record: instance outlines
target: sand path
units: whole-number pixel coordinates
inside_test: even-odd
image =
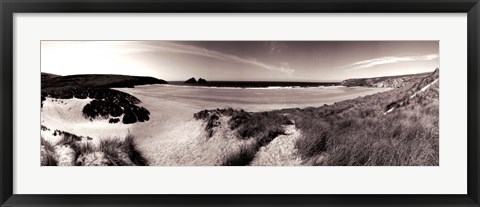
[[[293,125],[285,125],[285,131],[286,135],[281,135],[277,137],[271,142],[267,145],[260,148],[250,165],[255,166],[294,166],[301,165],[302,161],[295,148],[295,142],[301,135],[300,131]]]

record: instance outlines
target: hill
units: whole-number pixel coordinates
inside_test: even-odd
[[[416,82],[404,93],[403,97],[399,98],[399,99],[394,101],[386,106],[386,113],[390,113],[397,108],[406,106],[413,102],[420,102],[424,100],[422,99],[427,99],[431,98],[438,99],[439,91],[439,70],[438,68],[432,73],[427,75],[427,76]]]
[[[41,75],[41,79],[42,83],[46,80],[52,78],[59,77],[59,75],[58,75],[47,73],[42,72]]]
[[[85,87],[90,88],[113,88],[134,87],[135,85],[158,84],[167,84],[167,81],[151,77],[132,76],[122,75],[91,75],[93,74],[80,75],[58,76],[51,74],[42,73],[42,77],[49,77],[46,82],[42,80],[42,88],[61,88],[77,86]]]
[[[348,87],[359,86],[371,87],[394,88],[399,88],[403,87],[408,86],[420,80],[430,74],[431,73],[421,73],[419,74],[414,74],[394,76],[389,76],[369,78],[364,78],[350,79],[344,80],[341,84]]]
[[[131,95],[111,88],[133,87],[137,85],[154,84],[166,84],[167,82],[163,80],[150,77],[143,77],[120,75],[81,75],[59,76],[51,74],[42,73],[41,105],[43,108],[43,103],[47,97],[58,99],[69,99],[73,98],[84,99],[89,98],[94,100],[84,106],[82,112],[86,118],[91,120],[99,118],[102,119],[108,119],[113,124],[119,122],[121,117],[123,124],[129,124],[138,122],[148,121],[150,113],[147,109],[137,106],[140,102],[137,98]]]
[[[353,166],[373,165],[378,166],[439,166],[439,69],[431,73],[394,77],[404,82],[397,88],[384,92],[339,102],[321,107],[298,108],[256,113],[229,109],[204,110],[194,115],[194,119],[205,120],[205,132],[210,137],[218,132],[217,128],[231,129],[238,140],[250,140],[251,144],[246,145],[238,151],[232,153],[225,160],[224,165],[250,165],[257,154],[271,142],[287,133],[285,128],[293,128],[299,130],[301,136],[294,142],[294,149],[301,158],[302,165]],[[374,83],[391,80],[392,77],[370,79]],[[229,120],[223,124],[218,120]]]

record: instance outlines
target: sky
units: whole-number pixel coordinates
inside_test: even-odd
[[[376,77],[419,73],[432,71],[439,66],[439,41],[434,41],[41,41],[41,71],[59,75],[88,74],[117,74],[141,76],[150,76],[169,81],[183,81],[192,77],[215,81],[317,81],[321,82],[330,81],[339,81],[350,78]]]

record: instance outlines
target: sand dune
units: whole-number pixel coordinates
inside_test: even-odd
[[[299,130],[293,125],[287,125],[285,131],[286,135],[281,135],[276,138],[266,146],[260,148],[259,152],[258,152],[253,160],[249,165],[256,166],[294,166],[302,164],[302,160],[300,156],[295,148],[295,143],[301,134]]]
[[[57,99],[47,98],[41,110],[41,124],[52,131],[57,130],[68,132],[80,136],[88,136],[94,138],[94,142],[98,141],[101,138],[125,137],[131,129],[133,125],[115,124],[111,124],[105,119],[98,119],[90,120],[85,118],[82,113],[83,107],[93,99],[78,99],[74,98],[70,99]],[[54,138],[47,133],[45,133],[45,139]]]
[[[42,124],[51,130],[56,129],[78,135],[92,137],[94,142],[115,137],[123,138],[129,134],[135,137],[135,142],[147,160],[150,165],[217,165],[221,164],[225,156],[239,149],[241,144],[248,144],[249,140],[232,139],[233,135],[231,130],[219,127],[213,137],[207,139],[204,130],[206,124],[202,121],[193,119],[193,114],[202,110],[229,107],[251,111],[265,111],[286,108],[318,107],[323,105],[389,90],[384,88],[355,88],[339,87],[325,88],[257,89],[228,89],[216,88],[212,89],[188,87],[176,87],[160,85],[150,85],[133,88],[123,88],[115,89],[131,94],[141,100],[140,106],[147,108],[150,112],[150,120],[145,122],[139,122],[132,124],[111,124],[105,119],[88,120],[82,114],[82,109],[92,99],[55,99],[47,98],[41,111]],[[299,137],[301,132],[293,128],[287,130],[290,135],[282,135],[266,146],[261,148],[251,165],[298,165],[302,161],[295,155],[293,150],[295,139]],[[44,132],[47,140],[53,142],[59,138]],[[67,154],[68,149],[59,151]],[[226,123],[226,116],[221,121]]]

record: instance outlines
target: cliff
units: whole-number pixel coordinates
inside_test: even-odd
[[[431,74],[430,72],[426,73],[414,74],[395,76],[376,77],[372,78],[364,78],[348,79],[341,82],[341,84],[348,87],[361,86],[368,87],[391,88],[400,88],[411,85],[425,77]],[[438,72],[438,68],[434,71]]]

